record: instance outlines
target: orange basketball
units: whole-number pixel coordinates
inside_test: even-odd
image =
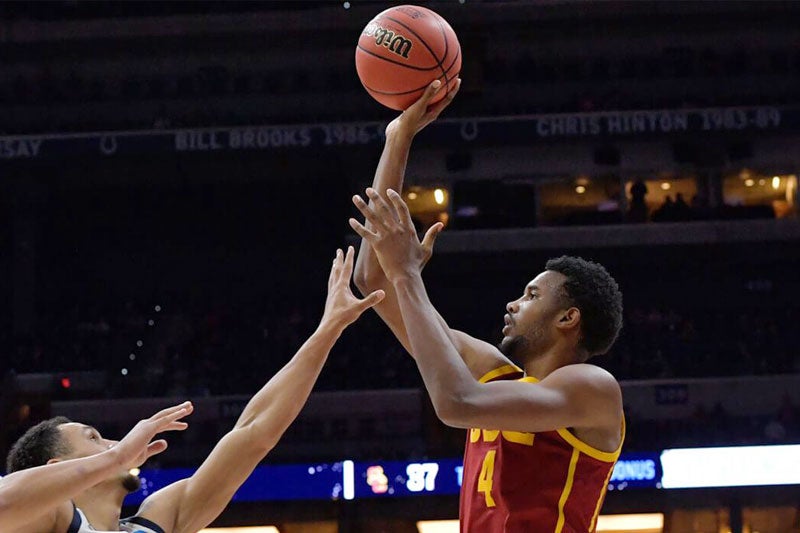
[[[431,103],[441,100],[447,93],[455,88],[462,61],[460,46],[454,30],[441,16],[427,8],[410,5],[404,5],[387,9],[376,16],[362,31],[356,50],[356,68],[361,82],[372,97],[385,106],[397,110],[404,110],[416,101],[432,81],[439,78],[443,85]]]

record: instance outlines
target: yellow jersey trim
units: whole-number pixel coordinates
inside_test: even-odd
[[[608,489],[609,482],[613,472],[613,467],[609,466],[609,470],[604,483],[601,488],[592,520],[589,527],[589,531],[594,531],[595,527],[601,508],[604,498],[605,494]]]
[[[564,508],[571,492],[573,485],[575,472],[580,453],[579,449],[574,449],[571,458],[568,470],[567,477],[558,505],[558,519],[554,533],[561,533],[564,527],[565,519]]]
[[[498,377],[510,374],[517,373],[522,373],[523,371],[519,368],[512,364],[507,364],[488,372],[484,375],[478,380],[481,383],[486,383]]]
[[[556,430],[561,437],[576,449],[591,457],[604,462],[613,463],[617,460],[621,452],[625,431],[623,418],[622,429],[622,434],[618,448],[612,452],[607,452],[597,449],[582,441],[565,428],[561,428]]]
[[[601,461],[611,463],[616,462],[620,455],[626,432],[625,420],[623,414],[621,429],[621,437],[620,442],[616,450],[612,452],[606,452],[595,448],[579,439],[566,428],[557,429],[558,434],[574,448],[589,456]],[[537,378],[530,376],[526,376],[518,380],[523,382],[536,383],[540,382]]]

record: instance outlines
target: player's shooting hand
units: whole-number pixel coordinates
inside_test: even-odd
[[[354,248],[349,246],[345,255],[341,249],[337,249],[330,273],[328,284],[328,294],[325,305],[322,321],[335,324],[339,328],[343,329],[358,319],[363,312],[381,301],[386,294],[381,290],[374,291],[362,299],[357,298],[352,292],[350,284],[354,263]]]
[[[193,405],[188,401],[181,404],[167,408],[144,420],[137,423],[125,437],[111,448],[112,452],[116,454],[118,462],[126,469],[140,466],[150,457],[164,451],[167,447],[167,442],[162,439],[153,441],[154,437],[161,432],[170,431],[181,431],[187,428],[188,424],[179,420],[193,412]]]
[[[435,239],[444,226],[439,222],[430,227],[420,242],[407,206],[398,193],[391,189],[387,190],[386,198],[381,197],[376,191],[370,188],[366,192],[372,204],[367,204],[358,194],[352,198],[354,203],[370,225],[370,229],[352,218],[348,221],[351,226],[373,249],[388,280],[392,282],[400,278],[418,275],[431,256]]]
[[[454,99],[461,85],[461,79],[459,78],[454,88],[441,100],[432,105],[429,103],[440,90],[447,90],[439,79],[431,83],[420,98],[387,126],[386,131],[387,137],[394,134],[399,134],[411,138],[436,119],[439,115]]]

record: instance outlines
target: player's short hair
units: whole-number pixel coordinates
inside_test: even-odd
[[[547,261],[545,269],[558,272],[567,277],[562,286],[563,296],[569,304],[578,308],[581,312],[581,332],[579,346],[588,352],[589,357],[606,353],[616,340],[623,323],[623,309],[622,296],[617,283],[604,267],[598,263],[571,256],[564,256]]]
[[[58,416],[41,422],[30,428],[15,442],[8,455],[6,463],[6,469],[9,474],[14,472],[47,464],[49,460],[70,453],[70,447],[63,437],[58,426],[72,422],[67,417]]]

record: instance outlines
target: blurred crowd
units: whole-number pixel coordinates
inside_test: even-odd
[[[666,47],[658,53],[631,54],[618,57],[536,57],[524,46],[518,46],[516,55],[488,53],[470,68],[470,77],[452,113],[491,114],[565,113],[621,110],[762,105],[784,105],[798,103],[795,88],[784,82],[800,73],[800,52],[786,48],[717,50],[698,46]],[[174,73],[125,71],[115,74],[68,71],[43,65],[28,65],[15,76],[0,81],[0,106],[19,107],[29,114],[39,108],[47,109],[48,121],[40,124],[41,131],[93,130],[107,128],[150,129],[277,122],[308,122],[322,120],[352,120],[355,112],[361,119],[385,120],[385,111],[379,106],[348,105],[345,97],[338,106],[292,106],[283,110],[274,105],[228,105],[232,102],[314,94],[364,94],[352,65],[333,63],[311,72],[304,64],[291,68],[249,64],[245,61],[221,61]],[[770,77],[782,80],[768,91],[753,91],[752,79]],[[56,108],[93,104],[97,113],[55,113]],[[135,116],[114,113],[113,104],[141,104]],[[680,90],[653,90],[648,83],[663,84],[675,84]],[[724,91],[717,90],[718,84],[702,85],[710,80],[726,80]],[[0,133],[21,133],[8,121]],[[694,80],[690,89],[683,90],[687,80]]]
[[[3,366],[18,373],[52,371],[103,370],[114,385],[108,392],[115,397],[244,394],[255,390],[289,359],[315,327],[322,306],[297,303],[285,307],[278,303],[234,309],[223,307],[193,309],[167,304],[142,305],[129,302],[116,309],[102,306],[74,307],[68,314],[43,316],[34,335],[9,341]],[[632,307],[626,311],[625,326],[611,353],[596,360],[620,379],[642,379],[781,374],[800,372],[800,330],[796,326],[800,313],[797,308],[774,308],[733,310],[690,308],[685,309]],[[318,388],[336,390],[395,388],[420,385],[415,366],[388,330],[372,312],[347,331],[334,349]],[[492,317],[486,317],[486,325],[471,333],[490,340],[498,334]]]
[[[7,341],[7,356],[0,359],[2,373],[51,372],[56,382],[78,370],[104,373],[103,386],[94,390],[56,389],[54,399],[154,397],[193,397],[252,394],[286,362],[315,327],[322,308],[309,302],[284,305],[279,302],[260,306],[200,308],[173,302],[142,304],[128,302],[118,307],[76,306],[68,313],[42,316],[35,336]],[[734,311],[632,307],[626,312],[625,327],[611,353],[595,360],[622,380],[800,373],[800,332],[796,326],[800,308],[747,309]],[[659,421],[628,408],[627,451],[651,451],[669,447],[800,442],[800,409],[786,396],[777,411],[750,417],[728,412],[721,406],[692,405],[690,417]],[[400,459],[422,456],[459,456],[463,445],[463,431],[443,428],[431,414],[422,432],[394,434],[401,427],[391,423],[385,436],[374,432],[377,419],[356,424],[334,418],[308,432],[301,423],[287,435],[274,457],[283,462],[336,459],[334,450],[326,452],[313,444],[323,429],[328,438],[348,445],[353,457],[367,459],[377,457]],[[424,387],[414,363],[375,314],[370,312],[346,332],[332,352],[315,390],[374,390]],[[174,453],[164,458],[160,466],[181,466],[200,458],[229,427],[229,418],[203,422],[201,431],[173,438]],[[470,332],[487,339],[497,335],[497,325],[472,321]],[[112,436],[124,433],[128,427],[101,424],[101,430]],[[10,428],[9,442],[24,428],[24,424]]]
[[[628,430],[625,446],[626,451],[651,451],[671,447],[699,447],[719,445],[763,445],[800,442],[800,406],[796,405],[788,396],[784,397],[778,409],[771,413],[759,416],[742,416],[727,412],[719,403],[709,409],[701,404],[695,406],[691,417],[674,419],[654,420],[631,412],[627,413]]]

